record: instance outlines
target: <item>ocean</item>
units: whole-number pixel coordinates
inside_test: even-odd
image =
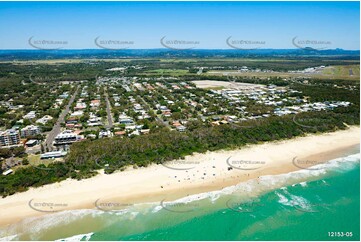
[[[190,196],[171,202],[135,204],[120,210],[91,209],[67,211],[51,214],[38,218],[30,218],[0,231],[0,236],[4,240],[47,240],[70,241],[121,240],[260,240],[360,240],[360,153],[349,155],[306,169],[279,175],[265,176],[217,191],[204,193]]]

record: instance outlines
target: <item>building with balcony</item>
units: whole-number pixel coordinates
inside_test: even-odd
[[[54,144],[55,146],[60,145],[72,144],[73,143],[82,139],[83,137],[77,134],[70,130],[66,130],[56,136],[55,139]]]
[[[8,129],[10,130],[3,131],[1,132],[0,130],[0,146],[12,146],[19,145],[20,143],[20,136],[19,131],[12,129]]]
[[[25,137],[35,136],[42,133],[41,132],[41,131],[39,127],[34,125],[29,125],[25,127],[26,128],[21,129],[21,137],[27,138]]]

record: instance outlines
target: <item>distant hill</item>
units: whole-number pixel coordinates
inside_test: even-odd
[[[250,58],[259,57],[259,58],[272,56],[277,58],[294,57],[327,57],[342,57],[342,59],[359,59],[360,54],[360,50],[345,50],[341,49],[319,50],[315,50],[311,48],[306,48],[304,49],[266,49],[244,50],[239,50],[229,49],[225,50],[217,49],[203,49],[181,50],[159,49],[138,49],[116,50],[93,49],[65,50],[0,50],[0,60],[26,60],[49,59],[63,59],[65,58],[78,59],[101,58],[99,59],[118,58],[143,58],[147,57],[152,58],[170,58],[174,57],[191,58],[235,58],[239,57]]]

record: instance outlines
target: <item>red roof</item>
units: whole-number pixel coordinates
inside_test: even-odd
[[[113,134],[118,135],[123,135],[127,133],[124,131],[118,131]]]

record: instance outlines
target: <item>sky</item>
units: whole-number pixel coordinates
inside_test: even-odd
[[[355,2],[0,2],[0,49],[32,49],[36,48],[95,49],[106,47],[139,49],[173,47],[185,48],[208,49],[252,48],[292,49],[312,43],[316,47],[332,49],[339,48],[351,50],[359,50],[360,40],[360,2]],[[172,42],[172,40],[188,41],[182,44]],[[107,39],[114,42],[105,42]]]

